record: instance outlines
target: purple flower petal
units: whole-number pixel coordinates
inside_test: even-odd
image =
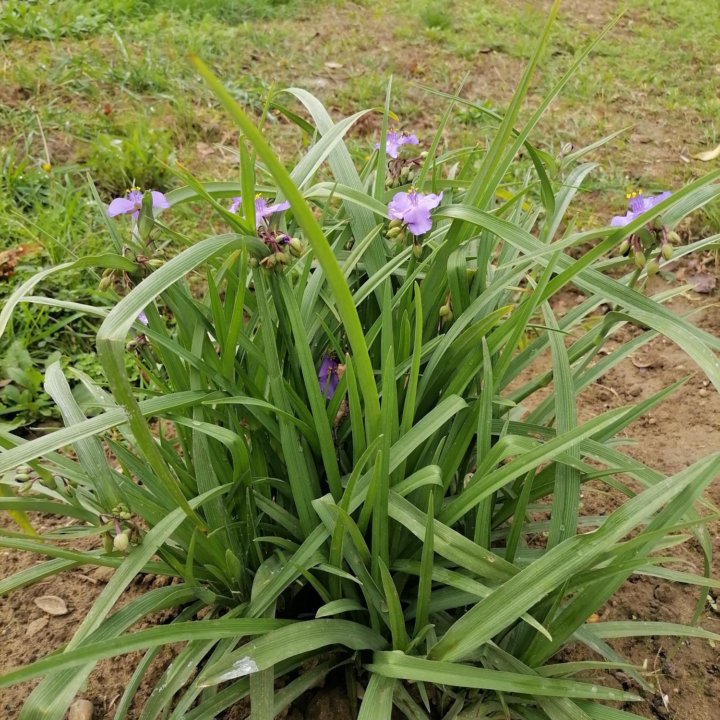
[[[166,198],[164,194],[158,191],[151,191],[152,203],[152,207],[155,209],[166,209],[170,208],[170,205]]]
[[[266,200],[262,198],[256,198],[255,203],[256,227],[259,227],[264,219],[270,216],[284,211],[290,208],[290,203],[286,201],[273,205],[268,205]]]
[[[137,211],[136,203],[127,198],[115,198],[109,205],[107,210],[108,216],[113,217],[123,214],[130,214]]]
[[[242,202],[242,198],[240,197],[234,197],[233,199],[232,197],[232,202],[229,208],[229,212],[236,214]]]
[[[127,198],[117,198],[112,201],[108,207],[108,214],[111,218],[121,214],[132,214],[134,219],[138,219],[142,204],[144,194],[136,188],[127,193]],[[158,209],[168,209],[170,205],[164,194],[158,191],[150,191],[152,199],[152,207]]]
[[[145,326],[148,326],[149,322],[145,312],[141,311],[138,315],[137,318],[140,323]]]
[[[432,193],[424,195],[420,193],[416,193],[418,206],[430,210],[436,208],[440,203],[444,194],[442,192],[438,195]]]
[[[416,135],[414,133],[409,135],[401,135],[399,142],[400,145],[419,145],[419,141]]]
[[[642,192],[635,194],[629,198],[628,204],[629,210],[625,216],[614,216],[611,220],[611,226],[616,227],[623,227],[644,213],[648,211],[672,195],[669,191],[665,191],[653,196],[645,197]]]
[[[386,134],[386,154],[395,160],[398,156],[400,147],[404,145],[419,145],[418,137],[414,134],[409,135],[401,134],[391,131]],[[375,144],[375,149],[379,149],[380,145],[379,142]]]
[[[416,206],[406,213],[404,219],[411,233],[417,236],[427,233],[432,227],[432,222],[429,209],[420,206]]]
[[[395,195],[388,206],[388,214],[391,219],[401,220],[406,224],[413,235],[422,235],[429,231],[432,226],[430,211],[439,205],[442,199],[442,194],[423,194],[412,190],[410,193],[400,192]]]
[[[318,372],[318,379],[322,395],[328,399],[332,398],[336,390],[339,383],[338,363],[331,355],[325,355],[322,360],[320,368]]]
[[[388,215],[390,219],[404,220],[405,213],[412,209],[412,205],[409,193],[403,192],[399,192],[393,197],[388,206]]]
[[[623,227],[633,220],[635,218],[635,214],[629,213],[624,216],[614,216],[611,220],[611,226],[616,227]]]
[[[388,132],[386,136],[386,153],[390,158],[397,159],[400,145],[398,133],[394,132]]]

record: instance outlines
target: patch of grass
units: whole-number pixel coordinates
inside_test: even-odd
[[[451,17],[449,13],[449,9],[448,4],[440,2],[435,1],[427,3],[420,12],[420,17],[425,25],[431,29],[447,30],[451,25]]]
[[[92,209],[85,176],[89,171],[106,202],[133,184],[169,190],[175,183],[172,167],[178,162],[203,179],[237,178],[236,133],[189,66],[188,54],[200,54],[220,74],[235,97],[258,118],[273,87],[301,86],[316,94],[336,116],[351,114],[360,107],[382,107],[388,76],[394,75],[393,108],[401,128],[416,132],[427,149],[443,100],[425,91],[424,86],[452,93],[467,72],[463,96],[483,108],[503,111],[534,43],[544,10],[536,4],[517,0],[501,4],[485,0],[457,0],[449,10],[445,3],[396,0],[381,4],[315,0],[205,0],[104,0],[7,0],[0,10],[0,43],[7,60],[0,89],[0,249],[36,242],[41,248],[40,262],[57,262],[98,251],[97,210]],[[579,147],[626,126],[628,132],[589,158],[603,165],[585,185],[575,220],[590,227],[623,210],[625,191],[635,186],[670,190],[707,169],[701,162],[680,160],[718,143],[720,104],[717,94],[720,18],[703,0],[658,1],[650,14],[644,1],[628,0],[626,15],[571,82],[539,127],[539,144],[554,152],[567,143]],[[614,7],[567,0],[530,96],[530,106],[558,80],[571,59],[615,13]],[[465,105],[456,107],[457,120],[443,140],[449,144],[483,145],[491,126],[480,109]],[[264,125],[275,146],[289,156],[303,147],[296,128],[271,111]],[[378,114],[370,114],[349,134],[347,146],[360,162],[370,153],[379,132]],[[706,209],[703,221],[709,230],[720,230],[720,214],[715,206]],[[19,269],[10,283],[25,277]],[[96,280],[88,277],[88,291]]]

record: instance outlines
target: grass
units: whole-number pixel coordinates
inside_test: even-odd
[[[133,184],[166,189],[176,184],[172,167],[185,166],[202,179],[237,178],[236,133],[186,59],[194,52],[207,61],[246,108],[259,117],[271,87],[305,86],[339,115],[382,105],[388,75],[395,77],[393,110],[401,127],[416,131],[427,147],[444,101],[424,88],[452,91],[468,72],[463,97],[502,111],[532,49],[544,8],[533,3],[460,0],[452,4],[398,0],[382,3],[311,0],[161,0],[9,2],[0,8],[0,41],[5,59],[0,93],[0,251],[23,244],[38,248],[40,260],[25,264],[27,272],[44,259],[53,263],[103,251],[100,219],[85,186],[88,173],[106,202]],[[539,144],[554,152],[569,143],[579,147],[625,127],[629,130],[592,158],[603,165],[586,184],[575,220],[580,226],[593,227],[622,209],[627,188],[674,189],[708,169],[690,155],[720,143],[720,99],[716,93],[720,57],[720,11],[709,9],[705,0],[679,0],[652,3],[630,0],[618,27],[580,71],[539,127]],[[585,3],[567,0],[529,100],[531,107],[559,77],[569,60],[621,6],[618,2]],[[484,117],[473,108],[461,107],[446,142],[470,145],[483,142],[488,130]],[[264,126],[274,145],[289,157],[303,149],[295,128],[271,111]],[[359,161],[368,155],[380,131],[380,114],[373,114],[354,128],[347,144]],[[98,278],[85,274],[80,282],[79,294],[94,293]],[[718,227],[718,205],[701,217],[700,224]],[[0,257],[0,274],[23,277],[23,266],[4,268]],[[33,335],[20,326],[18,336]]]

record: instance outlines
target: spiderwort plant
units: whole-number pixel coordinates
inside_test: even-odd
[[[670,260],[673,254],[673,249],[667,227],[661,223],[646,226],[641,232],[633,233],[630,237],[623,240],[618,250],[621,255],[632,254],[635,264],[639,270],[644,268],[649,276],[658,272],[660,260]],[[627,193],[628,211],[625,215],[611,217],[611,227],[624,227],[671,196],[670,191],[665,191],[653,196],[647,196],[641,191]],[[647,260],[646,254],[651,251],[657,247],[657,257]]]
[[[255,199],[254,203],[255,211],[255,224],[257,229],[264,225],[268,225],[268,218],[282,213],[290,208],[290,203],[286,201],[277,204],[269,205],[265,199],[258,195]],[[234,197],[228,211],[235,214],[242,205],[242,196]]]
[[[386,137],[386,155],[388,159],[385,181],[385,188],[388,189],[412,183],[416,178],[423,161],[427,157],[427,153],[423,152],[417,157],[401,157],[400,153],[403,146],[419,146],[419,140],[415,134],[398,133],[394,131],[389,131]],[[375,149],[379,149],[380,143],[375,143]]]
[[[431,211],[439,206],[443,197],[443,193],[437,194],[431,193],[427,194],[421,193],[414,188],[407,192],[397,192],[388,205],[388,216],[391,221],[387,236],[400,244],[404,241],[407,230],[413,237],[413,251],[416,257],[420,257],[422,253],[422,243],[419,237],[429,232],[432,227]]]
[[[254,201],[256,231],[259,237],[270,251],[269,255],[260,260],[260,264],[267,269],[279,268],[289,263],[292,257],[300,257],[304,251],[304,245],[298,238],[294,238],[284,232],[271,227],[269,218],[283,213],[291,207],[287,201],[270,205],[258,194]],[[235,214],[242,205],[242,196],[234,197],[228,211]]]
[[[575,398],[626,358],[627,347],[611,348],[598,360],[594,320],[598,304],[611,301],[619,310],[612,322],[637,324],[636,348],[661,333],[681,345],[718,387],[717,340],[615,278],[603,275],[604,256],[594,248],[579,261],[565,250],[586,243],[588,233],[563,231],[583,167],[549,179],[549,191],[562,186],[555,216],[532,207],[532,190],[548,179],[529,167],[517,172],[519,142],[530,137],[538,115],[513,132],[528,85],[524,80],[486,153],[457,153],[467,159],[454,176],[448,159],[427,158],[439,193],[405,192],[382,204],[366,188],[382,187],[382,175],[360,177],[338,132],[323,132],[290,174],[218,79],[198,60],[196,66],[233,118],[292,209],[282,231],[307,245],[292,267],[266,272],[259,261],[290,246],[265,217],[257,232],[186,239],[187,248],[133,287],[108,314],[97,337],[108,387],[90,387],[103,401],[101,415],[86,419],[58,365],[47,375],[47,390],[63,411],[68,427],[32,441],[6,434],[0,460],[2,482],[19,469],[28,495],[0,500],[0,509],[65,511],[83,534],[106,537],[107,551],[70,551],[52,532],[40,543],[0,533],[0,547],[28,548],[53,558],[1,582],[5,592],[81,564],[115,567],[115,576],[64,650],[0,676],[0,687],[43,677],[26,702],[26,715],[61,719],[97,662],[127,648],[149,649],[115,714],[123,720],[158,648],[168,643],[178,655],[162,672],[142,710],[145,717],[215,718],[249,695],[253,720],[271,720],[310,686],[348,683],[361,720],[440,717],[591,718],[617,714],[611,703],[630,703],[656,690],[641,671],[621,659],[611,639],[633,633],[673,634],[678,626],[650,621],[584,623],[635,573],[708,586],[712,581],[664,565],[668,543],[684,543],[683,523],[703,534],[694,504],[720,470],[717,452],[669,477],[624,453],[617,439],[632,422],[678,389],[665,387],[636,406],[619,407],[580,422]],[[622,669],[626,685],[564,677],[554,658],[571,643],[597,673]],[[712,194],[718,172],[674,192],[663,221],[670,226]],[[146,307],[154,325],[139,356],[144,386],[131,384],[124,341]],[[427,262],[391,252],[380,231],[387,224],[424,240]],[[129,601],[113,616],[110,611],[139,571],[173,578],[173,583]],[[604,516],[585,514],[579,494],[590,479],[617,500],[618,508]],[[169,193],[169,203],[223,201],[230,192],[198,184]],[[583,303],[559,318],[548,301],[570,284],[587,294]],[[14,306],[33,298],[30,280],[0,310],[0,332]],[[171,607],[178,611],[163,627],[132,632],[130,628]],[[508,175],[527,178],[510,199],[497,192]],[[694,625],[681,633],[720,640],[717,635]],[[232,195],[254,186],[248,167]],[[712,568],[711,544],[702,537],[703,565]],[[319,100],[299,93],[311,113],[321,113]],[[315,174],[326,157],[337,175]],[[186,278],[202,274],[206,281],[190,288]],[[467,177],[462,193],[449,177]],[[547,41],[547,32],[530,64],[536,63]],[[62,455],[56,450],[69,443],[77,452]],[[547,349],[551,366],[536,367]],[[598,247],[615,242],[617,228]],[[438,323],[451,311],[453,324]]]
[[[339,384],[341,378],[344,371],[344,366],[340,365],[336,357],[330,353],[323,355],[321,364],[318,373],[318,381],[322,395],[328,399],[332,399]]]
[[[419,145],[419,140],[415,134],[398,133],[394,131],[389,131],[386,136],[386,153],[389,158],[398,159],[400,148],[407,145]],[[379,142],[375,144],[375,149],[379,149],[380,145]]]
[[[143,199],[145,195],[139,188],[133,188],[127,192],[125,197],[119,197],[112,200],[107,209],[108,216],[112,217],[116,217],[120,215],[131,215],[134,220],[138,220],[143,203]],[[164,194],[158,191],[150,191],[152,210],[168,209],[170,206]]]

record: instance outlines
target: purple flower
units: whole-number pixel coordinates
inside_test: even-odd
[[[144,193],[137,189],[129,190],[126,198],[116,198],[109,204],[107,212],[110,217],[114,217],[123,214],[132,214],[134,220],[138,218],[142,203]],[[168,209],[170,206],[165,196],[160,192],[151,190],[152,204],[153,209]]]
[[[400,192],[395,195],[388,206],[388,218],[404,221],[413,235],[421,235],[429,231],[432,226],[430,210],[440,205],[443,195],[442,191],[439,195],[418,193],[415,189],[408,192]]]
[[[670,196],[670,192],[666,191],[654,196],[645,197],[642,191],[628,195],[628,204],[629,210],[625,216],[614,216],[611,221],[611,226],[616,227],[621,227],[625,226],[642,214],[646,212]]]
[[[337,361],[333,356],[327,354],[323,356],[320,368],[318,372],[318,377],[321,393],[330,400],[333,396],[340,381],[340,367]]]
[[[391,131],[386,134],[386,152],[388,156],[394,159],[398,158],[399,148],[404,145],[418,145],[419,143],[417,136],[415,134],[407,135],[403,133],[398,133]],[[379,149],[380,143],[375,143],[375,149]]]
[[[147,326],[148,326],[149,322],[147,317],[144,311],[141,311],[137,317],[137,319],[142,325]]]
[[[273,205],[268,205],[266,200],[259,196],[255,198],[255,217],[256,229],[260,227],[264,219],[275,214],[283,212],[290,208],[290,203],[287,201]],[[230,213],[236,213],[241,205],[242,201],[242,197],[234,197],[229,209]]]

